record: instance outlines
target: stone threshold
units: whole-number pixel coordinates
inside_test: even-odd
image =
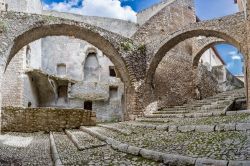
[[[191,165],[200,166],[208,165],[225,166],[246,166],[250,165],[250,161],[246,160],[242,161],[234,161],[222,160],[218,160],[203,158],[196,158],[192,157],[173,154],[169,154],[143,148],[140,148],[135,146],[131,146],[125,143],[120,142],[116,140],[103,135],[95,131],[90,128],[87,128],[81,125],[80,129],[85,132],[86,132],[95,137],[101,140],[106,142],[114,149],[125,153],[138,156],[142,156],[144,158],[152,160],[159,162],[162,162],[167,165],[178,165],[193,166]]]

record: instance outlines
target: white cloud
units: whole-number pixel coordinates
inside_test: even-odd
[[[237,54],[233,55],[231,58],[234,60],[241,60],[241,57]]]
[[[122,7],[120,2],[119,0],[69,0],[68,2],[64,1],[66,2],[53,3],[49,5],[48,4],[44,4],[44,9],[50,10],[54,10],[62,12],[66,12],[84,15],[94,16],[107,17],[121,19],[136,22],[136,13],[130,6],[126,6]],[[80,2],[82,1],[82,6],[78,7],[76,7],[79,2]]]
[[[232,60],[241,60],[241,57],[237,51],[232,51],[228,53],[231,57]]]

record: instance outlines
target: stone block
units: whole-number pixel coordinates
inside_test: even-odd
[[[236,131],[245,131],[250,130],[250,123],[238,123],[240,124],[236,124]]]
[[[187,132],[194,131],[195,130],[195,126],[191,125],[186,125],[188,126],[180,126],[178,127],[178,131],[183,132]]]
[[[158,125],[160,126],[156,126],[156,130],[160,130],[167,131],[169,127],[168,125]]]
[[[171,132],[177,132],[178,127],[174,125],[170,125],[172,126],[169,126],[168,131]]]
[[[250,166],[250,161],[229,161],[229,162],[228,166]]]
[[[202,158],[198,158],[195,163],[195,166],[227,166],[228,162],[229,161],[223,160],[217,160]]]
[[[140,150],[140,155],[145,158],[148,159],[150,159],[156,161],[161,161],[159,162],[163,161],[163,157],[164,153],[159,152],[151,150],[143,149]]]
[[[127,153],[135,155],[139,155],[139,153],[141,149],[142,148],[140,148],[133,146],[129,146],[127,150]]]
[[[163,156],[163,160],[164,164],[169,165],[181,165],[190,166],[195,164],[196,159],[191,157],[189,157],[178,155],[168,154],[164,154]]]
[[[216,131],[235,131],[236,127],[236,124],[235,123],[231,123],[229,124],[220,124],[216,125],[215,130]]]
[[[198,125],[195,127],[195,131],[200,132],[211,132],[215,131],[215,126],[213,125]]]
[[[129,144],[122,143],[117,146],[118,150],[122,152],[127,153],[128,145]]]

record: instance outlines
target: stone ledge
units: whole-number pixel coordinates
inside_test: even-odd
[[[182,165],[189,166],[193,165],[198,166],[212,165],[221,166],[248,166],[250,162],[250,161],[235,161],[219,160],[203,158],[198,158],[192,157],[173,154],[169,154],[161,152],[133,146],[131,146],[125,143],[122,143],[106,136],[104,136],[95,131],[91,130],[91,128],[87,128],[82,126],[81,130],[88,133],[94,137],[95,137],[107,142],[113,149],[118,150],[122,152],[138,156],[139,155],[143,157],[144,158],[156,161],[161,162],[168,165]]]

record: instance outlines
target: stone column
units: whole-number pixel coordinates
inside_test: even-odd
[[[246,79],[245,77],[246,82],[245,82],[247,90],[246,97],[247,95],[247,105],[249,110],[250,108],[250,95],[249,97],[250,93],[250,87],[248,85],[250,81],[250,67],[249,69],[250,64],[249,59],[250,51],[249,47],[250,49],[250,9],[249,11],[250,7],[250,0],[246,0],[247,2],[246,9],[245,13],[246,11],[246,16],[247,16],[246,20],[247,32],[247,45],[245,46],[247,51],[246,52],[247,56],[246,54],[245,65],[246,63],[245,68]]]
[[[0,133],[1,135],[1,131],[2,127],[1,128],[2,122],[2,88],[1,90],[2,86],[3,74],[4,72],[5,62],[2,58],[1,56],[0,59]]]

